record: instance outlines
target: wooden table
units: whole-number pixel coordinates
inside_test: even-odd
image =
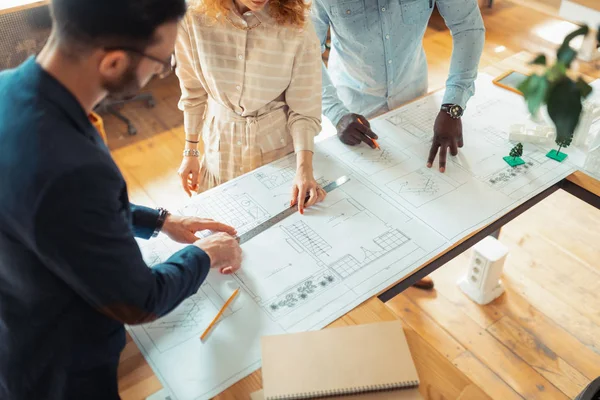
[[[334,327],[381,322],[397,319],[384,303],[463,252],[551,194],[560,189],[564,189],[600,209],[600,181],[581,171],[577,171],[490,224],[457,242],[454,246],[421,266],[410,275],[346,314],[327,327]],[[405,327],[406,336],[421,380],[420,391],[426,399],[488,399],[489,397],[460,372],[457,368],[409,328]],[[121,359],[121,366],[119,372],[119,383],[123,400],[141,400],[160,389],[161,385],[130,337]],[[216,399],[248,399],[251,393],[261,388],[261,372],[258,370],[220,394]],[[482,71],[493,76],[497,76],[510,69],[528,72],[527,63],[533,58],[530,53],[522,52]]]
[[[48,0],[3,0],[0,4],[0,15],[11,13],[41,6],[47,5],[51,2]]]

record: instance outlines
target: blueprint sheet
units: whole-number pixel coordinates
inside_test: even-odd
[[[332,136],[318,143],[314,155],[315,178],[323,185],[344,175],[351,177],[349,182],[330,193],[324,202],[307,210],[305,215],[295,214],[243,245],[243,268],[232,277],[212,272],[196,294],[185,301],[168,316],[146,325],[128,327],[130,333],[163,384],[170,398],[179,400],[206,399],[216,395],[260,367],[260,337],[266,335],[320,329],[401,279],[466,235],[498,218],[575,170],[569,161],[558,163],[544,156],[548,149],[525,144],[523,166],[511,168],[502,159],[513,146],[507,139],[510,124],[529,121],[523,98],[492,85],[490,76],[482,75],[477,82],[477,94],[470,102],[463,120],[465,146],[458,157],[450,157],[445,174],[425,167],[434,122],[444,92],[439,92],[373,120],[372,128],[379,135],[381,150],[372,150],[366,146],[348,147]],[[295,159],[292,155],[193,198],[180,213],[217,219],[234,226],[243,233],[283,210],[289,202],[291,184],[295,171]],[[181,247],[162,236],[146,242],[140,241],[142,252],[149,265],[163,261]],[[236,287],[241,292],[204,343],[198,338]]]

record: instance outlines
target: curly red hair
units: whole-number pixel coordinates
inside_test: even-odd
[[[303,0],[269,0],[269,12],[271,17],[280,25],[288,25],[296,27],[303,27],[308,17],[308,10],[311,6]],[[191,0],[190,7],[193,11],[198,12],[212,18],[219,20],[228,13],[230,8],[233,4],[233,0]]]

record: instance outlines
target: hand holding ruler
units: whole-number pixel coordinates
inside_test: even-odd
[[[239,243],[242,244],[250,240],[290,216],[297,212],[297,206],[291,206],[248,231],[237,238]],[[341,186],[350,180],[347,176],[343,176],[323,187],[323,190],[328,193]]]

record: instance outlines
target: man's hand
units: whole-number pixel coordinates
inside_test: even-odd
[[[336,127],[339,139],[345,144],[353,146],[363,142],[370,146],[371,148],[376,149],[376,144],[370,139],[378,139],[378,136],[370,129],[370,125],[366,118],[357,114],[347,114],[341,118]]]
[[[236,235],[236,230],[232,227],[215,221],[210,219],[203,219],[195,217],[185,217],[173,215],[168,215],[165,221],[162,230],[167,236],[178,243],[191,244],[196,242],[198,238],[195,234],[200,231],[207,230],[226,233],[230,235]]]
[[[229,275],[240,269],[242,257],[242,250],[236,238],[226,233],[217,233],[200,240],[198,240],[193,244],[203,250],[209,257],[211,261],[211,268],[217,269],[223,274]]]
[[[458,153],[458,148],[463,148],[462,123],[460,119],[454,119],[444,111],[440,111],[436,119],[434,126],[434,133],[433,140],[426,167],[431,168],[439,149],[439,172],[445,172],[448,147],[452,156],[456,156]]]

